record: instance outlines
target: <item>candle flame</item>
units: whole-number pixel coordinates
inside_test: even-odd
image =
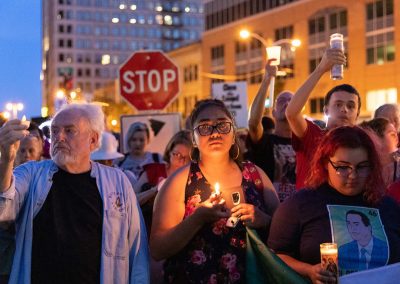
[[[25,115],[23,115],[23,117],[21,119],[21,124],[26,125],[29,129],[30,123],[31,122],[27,120]]]
[[[214,188],[216,195],[218,195],[220,194],[220,186],[218,182],[216,183],[215,184]]]

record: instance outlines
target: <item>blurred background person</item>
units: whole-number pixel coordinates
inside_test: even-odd
[[[400,157],[397,146],[399,142],[398,134],[393,124],[388,120],[384,118],[375,118],[371,120],[363,122],[360,126],[372,130],[373,134],[375,135],[376,147],[380,155],[382,166],[382,172],[385,184],[388,186],[392,183],[400,179],[400,163],[399,159]]]
[[[350,205],[368,209],[373,207],[379,211],[380,220],[379,224],[381,231],[387,236],[389,251],[388,263],[400,262],[400,221],[398,217],[400,213],[400,207],[390,198],[384,196],[385,188],[383,181],[380,160],[373,141],[365,131],[359,127],[353,126],[345,126],[332,129],[323,137],[313,158],[306,183],[307,187],[282,203],[273,216],[268,242],[268,246],[275,251],[280,258],[301,275],[308,278],[314,283],[336,283],[334,275],[322,269],[320,262],[320,244],[338,240],[332,234],[333,230],[328,207],[330,205],[342,206],[344,213]],[[350,255],[339,255],[339,262],[354,258],[353,261],[358,261],[358,254]],[[347,226],[343,226],[344,231]]]
[[[278,196],[281,202],[296,192],[296,155],[292,145],[292,132],[285,114],[286,109],[293,96],[292,92],[284,91],[277,96],[276,101],[272,110],[272,115],[275,121],[275,128],[272,133],[267,130],[263,122],[265,117],[262,117],[265,107],[265,103],[268,87],[272,77],[276,77],[277,67],[270,64],[275,60],[269,60],[265,67],[265,73],[258,92],[251,105],[248,123],[249,131],[249,159],[262,169],[266,173],[273,183],[274,187],[277,191]]]
[[[144,165],[144,171],[137,182],[135,184],[134,189],[138,198],[139,203],[141,206],[144,217],[148,230],[148,234],[150,233],[154,199],[159,190],[164,179],[169,176],[178,169],[190,162],[189,153],[192,145],[190,131],[186,130],[182,130],[175,134],[168,143],[165,150],[163,160],[166,162],[160,163],[152,163]]]
[[[158,153],[153,153],[145,150],[150,141],[150,131],[148,127],[145,123],[139,122],[134,122],[129,128],[126,137],[126,143],[129,153],[124,156],[124,158],[119,159],[114,162],[114,165],[124,170],[130,170],[138,180],[143,171],[143,166],[150,163],[157,163],[162,162],[162,156]]]
[[[399,133],[400,131],[400,113],[399,106],[396,104],[385,104],[383,105],[382,105],[376,109],[374,114],[374,118],[386,118],[391,123],[392,123],[395,128],[397,133]]]
[[[17,151],[15,162],[15,167],[29,161],[39,161],[42,159],[43,145],[42,141],[37,136],[31,135],[29,135],[25,137],[20,141],[20,145]]]
[[[49,126],[45,125],[47,126],[42,127],[42,131],[44,136],[43,135],[44,140],[43,151],[43,155],[42,153],[43,158],[48,159],[50,159],[50,130]]]
[[[114,160],[120,158],[124,157],[125,156],[117,151],[118,146],[118,142],[114,136],[114,135],[108,132],[104,131],[102,134],[100,148],[99,148],[95,151],[91,153],[91,160],[95,161],[108,166],[112,166]]]
[[[232,115],[221,100],[199,100],[191,114],[193,147],[190,164],[178,170],[166,180],[165,184],[156,197],[150,241],[151,253],[155,259],[167,259],[164,268],[164,281],[170,283],[241,283],[245,282],[246,234],[246,226],[267,232],[272,215],[279,203],[276,193],[269,179],[262,170],[251,164],[244,164],[240,162],[234,122]],[[228,227],[227,222],[230,216],[239,220],[236,226]],[[221,189],[221,195],[214,191],[217,181]]]

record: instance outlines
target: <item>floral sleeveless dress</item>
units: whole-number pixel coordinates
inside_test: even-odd
[[[192,240],[176,255],[167,260],[164,266],[164,279],[166,283],[245,283],[246,279],[245,274],[246,244],[246,229],[240,221],[235,228],[225,227],[227,218],[223,218],[214,223],[205,225],[200,229]],[[197,163],[192,162],[185,192],[185,219],[196,211],[196,205],[208,199],[212,191],[210,184],[203,175]],[[262,184],[260,179],[253,180],[252,172],[256,171],[255,166],[247,161],[242,172],[242,187],[247,203],[253,204],[265,212],[265,205],[262,192],[258,190],[256,184]]]

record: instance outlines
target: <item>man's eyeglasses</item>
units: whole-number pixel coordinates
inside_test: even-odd
[[[202,136],[206,136],[210,135],[214,132],[214,128],[220,134],[227,134],[231,131],[232,125],[232,123],[227,121],[223,121],[216,124],[215,125],[205,124],[198,125],[194,130],[198,130],[196,131]]]
[[[347,166],[343,165],[339,166],[335,165],[330,159],[329,162],[331,165],[335,170],[337,175],[339,175],[343,177],[348,177],[355,169],[356,174],[360,177],[368,177],[371,171],[371,166],[369,165],[363,164],[365,165],[358,165],[355,167]]]
[[[179,152],[171,152],[172,156],[173,156],[179,160],[180,161],[184,162],[189,160],[189,157],[188,156],[184,156]]]

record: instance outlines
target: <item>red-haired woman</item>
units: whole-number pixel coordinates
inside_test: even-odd
[[[281,259],[300,274],[309,278],[314,283],[335,282],[335,275],[321,268],[320,243],[335,242],[339,248],[338,257],[340,275],[362,270],[369,269],[400,261],[400,208],[390,197],[384,197],[384,189],[380,161],[372,140],[362,128],[346,126],[331,130],[322,140],[312,160],[312,164],[308,178],[306,182],[307,189],[302,190],[281,204],[273,216],[268,243]]]

